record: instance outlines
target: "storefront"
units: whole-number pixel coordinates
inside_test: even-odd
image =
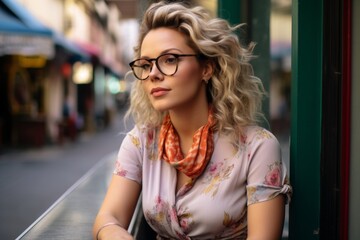
[[[34,79],[40,79],[47,61],[54,56],[54,46],[51,31],[44,29],[32,29],[26,26],[8,12],[2,1],[0,11],[0,67],[1,65],[0,88],[1,103],[0,112],[0,127],[1,139],[0,144],[9,145],[25,144],[29,141],[38,146],[42,144],[45,140],[45,126],[42,114],[43,110],[43,100],[40,95],[42,91],[41,85],[41,81],[35,82]]]
[[[26,147],[41,146],[48,142],[57,142],[62,134],[61,123],[63,119],[63,105],[69,99],[76,99],[76,91],[67,90],[71,87],[72,64],[77,61],[89,61],[89,56],[74,44],[61,35],[44,26],[21,6],[15,2],[5,0],[0,2],[0,63],[1,75],[0,84],[1,88],[0,127],[0,145],[15,147]],[[69,93],[73,95],[68,97]]]

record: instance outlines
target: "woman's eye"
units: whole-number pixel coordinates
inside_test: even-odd
[[[170,64],[175,64],[176,62],[176,58],[172,56],[171,57],[167,57],[165,63]]]
[[[150,64],[145,64],[141,65],[141,68],[146,71],[147,69],[148,71],[151,67]]]

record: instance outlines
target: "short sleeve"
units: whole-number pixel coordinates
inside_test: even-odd
[[[247,176],[247,205],[272,199],[280,194],[285,194],[289,203],[290,200],[292,189],[289,183],[287,172],[287,169],[281,158],[281,149],[278,141],[275,136],[265,129],[259,128],[251,138],[251,142],[249,142],[248,151],[248,160],[249,162]]]
[[[141,184],[142,178],[142,153],[141,135],[139,129],[136,127],[130,131],[125,137],[122,143],[118,152],[115,168],[113,174],[124,177],[128,179],[133,180]]]

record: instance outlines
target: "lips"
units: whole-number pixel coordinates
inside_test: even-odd
[[[159,87],[151,89],[151,93],[150,91],[151,95],[152,95],[156,97],[162,96],[166,94],[169,90],[170,92],[170,89],[162,88]]]

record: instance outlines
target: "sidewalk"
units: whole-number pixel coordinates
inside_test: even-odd
[[[36,220],[41,215],[65,192],[77,181],[105,156],[116,153],[122,141],[124,129],[122,120],[123,114],[119,114],[114,120],[114,124],[108,128],[91,135],[83,135],[77,141],[59,146],[48,146],[37,149],[32,149],[21,151],[12,151],[0,156],[0,190],[1,194],[0,203],[0,239],[14,239],[18,236]]]
[[[26,240],[42,240],[47,239],[56,240],[71,239],[73,240],[78,239],[80,240],[92,238],[92,227],[96,216],[107,190],[114,166],[113,162],[116,157],[116,153],[115,152],[106,156],[89,170],[86,174],[67,190],[42,216],[20,235],[17,239]]]

